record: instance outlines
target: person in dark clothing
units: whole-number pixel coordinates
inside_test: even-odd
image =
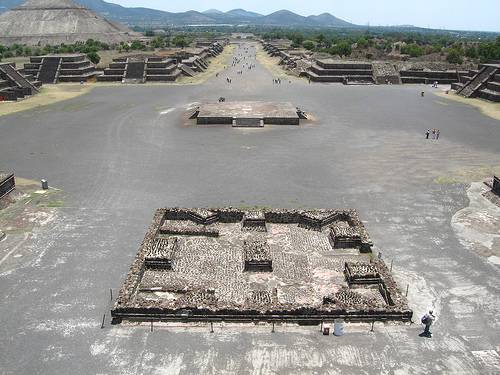
[[[430,129],[428,129],[425,134],[426,134],[426,139],[429,139],[430,131]]]
[[[430,332],[430,328],[436,318],[431,309],[429,312],[422,317],[421,322],[425,325],[424,332],[420,335],[423,336],[428,337],[432,337],[432,333]]]

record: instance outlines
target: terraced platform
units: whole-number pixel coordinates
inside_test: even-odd
[[[299,110],[290,103],[273,103],[254,101],[233,101],[235,102],[207,103],[200,106],[195,117],[198,125],[219,124],[230,124],[236,127],[240,126],[245,127],[261,127],[265,124],[280,125],[299,125],[300,121]]]
[[[141,321],[159,320],[166,321],[185,320],[266,321],[273,320],[312,323],[327,319],[342,318],[354,321],[393,320],[410,321],[412,313],[384,263],[372,260],[370,255],[372,243],[355,210],[272,210],[248,211],[231,208],[199,209],[166,208],[157,211],[112,311],[114,322],[119,324],[122,320]],[[244,223],[249,220],[262,221],[264,226],[249,226]]]

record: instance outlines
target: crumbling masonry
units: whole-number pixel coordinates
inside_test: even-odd
[[[371,257],[372,243],[355,210],[292,210],[264,209],[245,210],[230,208],[201,209],[167,208],[157,211],[112,310],[113,323],[119,323],[123,320],[142,321],[288,321],[308,324],[338,318],[354,321],[392,320],[411,321],[412,313],[384,263]]]

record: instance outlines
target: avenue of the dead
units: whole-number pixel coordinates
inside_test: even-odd
[[[15,171],[18,186],[1,205],[0,230],[7,234],[0,244],[1,374],[138,374],[246,373],[253,374],[375,374],[494,374],[500,368],[499,312],[500,208],[488,195],[484,180],[500,173],[500,123],[469,105],[447,99],[443,87],[415,86],[354,86],[314,83],[290,76],[275,85],[273,73],[257,57],[254,68],[238,75],[239,66],[231,67],[231,56],[226,70],[200,84],[99,86],[77,98],[0,117],[0,170]],[[413,314],[413,322],[347,319],[344,336],[323,336],[316,318],[313,326],[286,319],[199,320],[181,319],[139,319],[112,325],[111,311],[117,311],[117,302],[134,303],[121,295],[137,257],[146,267],[134,296],[158,303],[158,299],[185,298],[186,284],[192,283],[194,303],[221,303],[240,307],[250,300],[259,306],[273,304],[335,304],[335,293],[353,291],[375,304],[388,305],[377,289],[348,286],[359,275],[368,279],[390,276],[392,286]],[[299,126],[269,125],[258,128],[198,125],[187,116],[203,104],[216,102],[221,97],[230,102],[292,103],[309,115]],[[356,249],[357,243],[338,250],[329,241],[332,222],[317,232],[294,223],[274,223],[271,214],[277,209],[304,214],[318,209],[357,213],[364,229],[369,237],[371,253]],[[245,213],[257,228],[265,220],[266,231],[243,230],[241,220],[203,224],[204,238],[182,231],[200,229],[190,223],[187,229],[166,215],[153,238],[177,238],[154,249],[140,246],[155,214],[165,215],[164,207],[233,208],[243,220]],[[437,316],[432,339],[420,337],[420,317],[431,308]],[[250,42],[236,48],[235,55],[259,49],[258,43]],[[226,252],[210,234],[215,229],[230,246]],[[424,139],[428,128],[440,128],[440,140]],[[164,275],[158,267],[178,269],[181,275]],[[46,179],[51,189],[40,191],[39,180]],[[167,255],[177,251],[171,264]],[[163,287],[178,284],[176,291]]]

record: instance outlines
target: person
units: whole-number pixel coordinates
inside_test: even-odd
[[[432,333],[430,332],[430,328],[436,318],[431,309],[429,312],[422,317],[421,321],[425,326],[424,332],[421,335],[428,337],[432,337]]]
[[[440,131],[438,128],[436,131],[436,140],[438,140],[440,135]]]
[[[426,132],[426,139],[429,139],[430,131],[430,130],[429,128]]]
[[[436,137],[436,129],[432,129],[432,139],[435,139]]]

